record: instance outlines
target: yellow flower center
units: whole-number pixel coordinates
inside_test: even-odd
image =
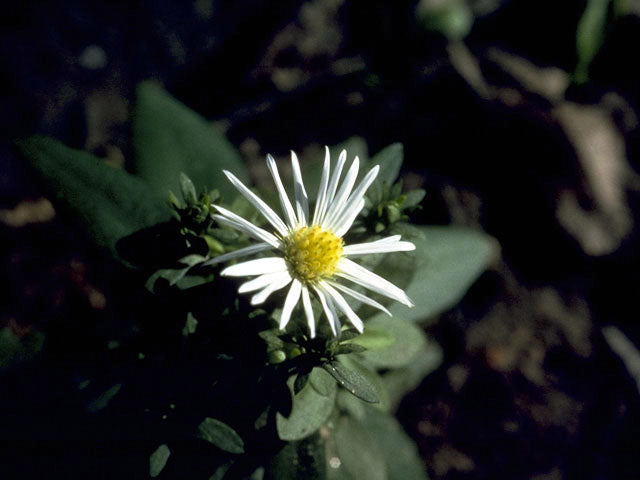
[[[293,275],[301,281],[308,284],[333,275],[343,252],[343,243],[342,239],[316,225],[309,227],[302,227],[290,234],[284,241],[285,258]]]

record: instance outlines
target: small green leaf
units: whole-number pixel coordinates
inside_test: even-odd
[[[226,424],[216,419],[207,417],[198,427],[200,438],[204,439],[224,451],[235,454],[240,454],[244,453],[244,443],[241,437],[230,427]]]
[[[189,205],[195,204],[197,200],[197,195],[195,187],[192,181],[187,175],[180,171],[180,184],[182,196],[186,203]]]
[[[63,202],[81,217],[98,244],[107,248],[117,255],[116,244],[119,240],[137,231],[169,219],[170,212],[166,205],[166,194],[162,197],[157,197],[143,181],[121,169],[112,167],[87,152],[72,149],[52,138],[38,136],[34,136],[17,143],[24,155],[30,159],[33,165]]]
[[[121,388],[121,384],[115,384],[110,388],[100,395],[90,403],[87,407],[87,411],[90,413],[95,413],[107,407],[107,406],[120,390]]]
[[[196,318],[193,316],[192,312],[188,312],[186,321],[182,331],[183,336],[188,336],[195,333],[197,326],[198,322]]]
[[[223,480],[225,476],[229,470],[234,464],[234,462],[235,461],[231,460],[217,467],[215,471],[209,478],[209,480]]]
[[[273,329],[268,329],[270,330],[265,330],[258,332],[258,336],[268,345],[269,350],[282,349],[284,346],[284,342],[278,334],[279,330]]]
[[[414,355],[426,345],[426,338],[424,332],[414,324],[398,317],[389,317],[385,314],[381,314],[371,319],[367,322],[364,334],[370,329],[375,332],[384,332],[386,341],[380,341],[376,349],[371,348],[362,354],[369,364],[379,368],[398,368],[406,365],[411,362]]]
[[[164,468],[170,455],[170,451],[167,445],[163,444],[158,447],[151,455],[149,460],[150,464],[150,477],[154,478],[158,476]]]
[[[364,332],[360,335],[350,340],[342,342],[346,344],[355,344],[363,347],[367,350],[376,350],[389,348],[394,342],[395,338],[389,331],[379,328],[373,327],[371,322],[367,322]]]
[[[377,390],[370,380],[361,372],[346,366],[340,361],[334,360],[323,365],[323,368],[337,380],[339,384],[348,390],[352,394],[366,402],[371,403],[378,403],[380,400]]]
[[[324,443],[323,439],[318,433],[302,440],[288,443],[273,457],[267,466],[264,473],[264,480],[296,480],[300,479],[311,480],[326,480],[326,464]]]
[[[311,382],[307,382],[303,389],[293,397],[293,406],[289,416],[285,417],[280,413],[276,413],[276,424],[279,437],[283,440],[288,441],[293,441],[302,439],[312,434],[316,431],[325,423],[332,411],[334,406],[337,387],[334,382],[332,387],[329,383],[329,395],[321,395],[311,384]],[[294,384],[292,377],[287,383],[291,392]]]
[[[606,30],[609,5],[612,0],[587,0],[586,8],[578,23],[576,34],[576,45],[578,60],[574,76],[577,83],[585,83],[589,78],[589,71],[591,64],[599,51],[604,41]]]
[[[426,191],[422,189],[417,189],[407,192],[404,196],[404,200],[401,207],[405,208],[414,207],[420,204],[426,195]]]
[[[386,147],[379,152],[370,160],[370,164],[374,166],[379,164],[380,170],[375,180],[369,189],[367,195],[375,205],[382,200],[384,188],[388,188],[394,183],[398,176],[403,160],[403,146],[399,143],[395,143]]]
[[[183,172],[192,179],[198,192],[216,188],[228,199],[235,197],[237,192],[222,173],[223,169],[229,170],[243,182],[249,181],[249,175],[240,155],[226,137],[199,115],[172,97],[158,85],[152,82],[143,82],[138,87],[133,122],[133,143],[136,156],[135,171],[144,179],[161,195],[165,197],[169,190],[179,191],[179,173]]]

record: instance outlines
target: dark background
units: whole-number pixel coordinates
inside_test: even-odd
[[[640,7],[632,0],[623,16],[609,7],[603,44],[591,64],[587,81],[576,82],[576,32],[587,2],[541,0],[412,2],[316,0],[306,2],[253,0],[234,2],[203,0],[176,2],[162,0],[129,2],[23,2],[4,6],[0,21],[3,88],[0,97],[0,262],[2,266],[0,326],[27,344],[44,339],[43,353],[53,366],[44,372],[30,360],[11,359],[2,373],[0,393],[5,399],[0,444],[22,466],[39,459],[24,475],[47,473],[54,479],[76,475],[83,425],[74,424],[73,404],[55,395],[83,375],[69,380],[67,365],[105,361],[96,346],[129,321],[121,315],[135,300],[120,282],[121,271],[92,247],[73,218],[65,214],[12,146],[11,140],[37,133],[55,136],[68,145],[90,151],[125,169],[132,154],[130,118],[136,83],[152,77],[163,84],[174,96],[215,123],[243,153],[259,183],[265,153],[283,157],[293,148],[307,161],[322,157],[322,148],[358,135],[366,140],[370,154],[395,141],[405,145],[404,184],[428,190],[416,223],[464,225],[486,231],[500,242],[502,256],[477,282],[461,304],[425,328],[444,346],[445,363],[405,400],[397,415],[418,445],[430,475],[436,479],[635,479],[639,402],[637,381],[640,329],[637,317],[638,247],[640,68],[635,54],[640,36]],[[101,459],[78,463],[114,470],[111,460],[122,448],[115,437],[104,441]],[[455,15],[426,29],[423,11],[435,18],[440,3]],[[37,439],[66,438],[63,451]]]

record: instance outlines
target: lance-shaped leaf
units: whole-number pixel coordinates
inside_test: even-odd
[[[239,153],[226,137],[202,117],[175,99],[158,85],[152,82],[143,82],[138,87],[133,122],[133,143],[135,151],[135,172],[148,182],[157,193],[167,195],[170,190],[174,192],[180,191],[180,173],[184,172],[194,183],[197,191],[216,189],[227,199],[235,197],[237,193],[235,189],[227,180],[221,172],[225,169],[231,171],[242,181],[247,183],[249,178],[247,170]]]
[[[244,443],[242,439],[236,432],[236,431],[226,424],[216,419],[208,417],[198,426],[199,436],[224,451],[235,454],[240,454],[244,453]]]
[[[337,380],[339,384],[349,391],[352,394],[368,403],[378,403],[380,400],[379,394],[375,385],[367,375],[358,369],[351,368],[340,361],[334,360],[323,365],[323,368]]]
[[[109,166],[96,157],[84,151],[72,149],[52,138],[39,136],[34,136],[16,143],[21,150],[59,198],[82,219],[99,245],[109,248],[112,252],[116,253],[116,243],[121,239],[139,230],[169,219],[170,213],[165,200],[156,196],[142,180],[121,169]]]

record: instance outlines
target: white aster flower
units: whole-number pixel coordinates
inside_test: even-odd
[[[284,215],[284,220],[230,172],[223,172],[238,190],[266,219],[273,229],[268,231],[253,224],[223,207],[213,205],[218,212],[214,217],[220,224],[235,228],[260,242],[214,258],[204,263],[209,265],[262,252],[272,251],[273,255],[246,261],[225,268],[220,275],[234,277],[255,277],[239,286],[239,293],[256,292],[251,299],[251,305],[262,304],[274,292],[289,286],[280,320],[280,329],[284,329],[290,320],[293,309],[301,299],[311,337],[315,336],[316,325],[310,295],[315,295],[320,302],[334,335],[338,336],[340,331],[339,312],[344,314],[360,333],[364,328],[363,322],[347,303],[343,294],[392,315],[383,305],[343,284],[346,280],[409,306],[414,306],[405,292],[381,277],[354,262],[349,258],[368,254],[415,250],[415,244],[400,240],[400,235],[390,236],[373,242],[345,245],[342,239],[364,206],[364,194],[378,174],[379,166],[372,168],[354,190],[360,159],[355,158],[340,185],[339,180],[348,155],[342,150],[334,171],[330,175],[330,155],[327,149],[314,213],[310,216],[307,194],[302,179],[297,155],[292,151],[291,156],[294,179],[295,207],[291,203],[280,178],[275,161],[271,155],[267,155],[267,165],[275,183]]]

